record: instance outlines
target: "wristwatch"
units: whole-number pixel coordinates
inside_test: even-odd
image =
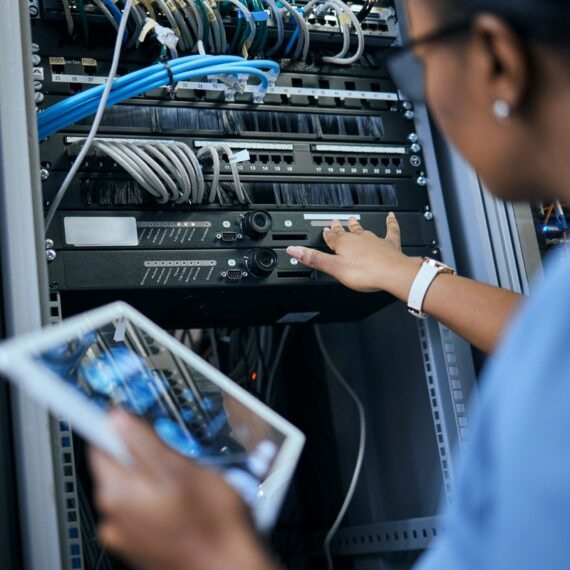
[[[409,294],[408,303],[408,311],[417,318],[426,319],[428,315],[422,311],[425,297],[433,281],[440,273],[455,274],[455,270],[449,266],[430,258],[425,257],[422,266],[413,283]]]

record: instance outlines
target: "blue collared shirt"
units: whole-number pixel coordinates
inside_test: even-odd
[[[458,470],[455,501],[448,514],[443,535],[433,543],[433,547],[417,566],[415,570],[565,570],[570,568],[570,257],[552,267],[546,280],[514,321],[501,347],[487,369],[481,383],[480,397],[473,411],[471,438]]]

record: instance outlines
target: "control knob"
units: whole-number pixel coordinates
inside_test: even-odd
[[[276,253],[272,249],[266,248],[259,248],[250,251],[247,257],[247,266],[250,274],[254,277],[262,279],[268,277],[273,271],[277,267],[278,261]]]
[[[246,213],[242,222],[242,229],[246,235],[255,240],[259,240],[266,236],[271,229],[272,225],[272,220],[270,214],[261,210],[257,210]]]

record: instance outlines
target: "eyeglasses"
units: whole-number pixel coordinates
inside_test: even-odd
[[[416,39],[405,44],[391,49],[385,55],[386,65],[394,83],[404,97],[413,102],[425,102],[425,70],[423,62],[415,55],[414,49],[420,46],[443,40],[457,34],[465,32],[471,28],[471,21],[465,21],[448,26],[435,32]]]

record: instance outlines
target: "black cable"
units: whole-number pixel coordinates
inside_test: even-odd
[[[260,338],[259,329],[258,327],[255,327],[254,330],[255,337],[257,350],[258,354],[258,358],[261,363],[262,378],[268,378],[268,370],[265,355],[262,349]],[[258,370],[258,375],[257,382],[261,381],[261,377]],[[260,384],[255,384],[257,388]]]
[[[361,22],[363,22],[366,18],[372,11],[373,9],[376,5],[378,0],[373,0],[367,2],[358,14],[356,14],[356,18]]]

